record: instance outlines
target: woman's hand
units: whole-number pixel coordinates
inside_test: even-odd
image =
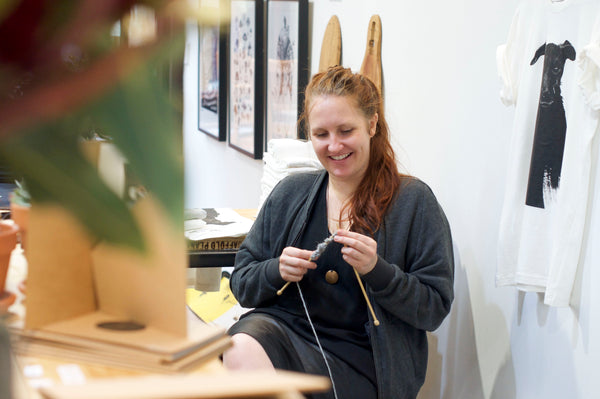
[[[341,251],[345,261],[356,269],[361,276],[371,271],[375,266],[378,259],[377,250],[377,245],[376,241],[369,237],[362,234],[341,229],[337,231],[333,241],[343,244],[344,246]]]
[[[309,269],[314,269],[317,267],[316,263],[309,261],[309,259],[313,251],[300,249],[293,247],[285,247],[279,259],[279,269],[281,277],[286,281],[291,282],[296,282],[300,281]]]

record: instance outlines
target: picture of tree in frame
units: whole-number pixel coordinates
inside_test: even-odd
[[[256,159],[261,159],[263,152],[263,70],[264,55],[263,50],[263,0],[232,0],[230,4],[231,16],[230,22],[229,55],[229,145],[234,148]]]
[[[297,124],[298,118],[302,110],[304,98],[303,92],[308,80],[308,0],[267,0],[267,39],[266,50],[267,54],[266,115],[265,149],[270,139],[281,138],[303,138],[304,134]]]
[[[216,24],[206,25],[198,25],[198,129],[219,141],[225,141],[227,136],[227,34],[229,27],[226,21],[228,6],[227,0],[214,0],[209,2],[218,10],[218,14],[222,16]]]

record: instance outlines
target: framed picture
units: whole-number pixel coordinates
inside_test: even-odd
[[[280,138],[304,138],[304,132],[297,123],[299,117],[302,111],[304,99],[304,89],[308,81],[309,74],[308,55],[308,0],[267,0],[267,38],[266,51],[267,55],[266,70],[266,108],[265,149],[269,139]]]
[[[219,15],[223,17],[209,25],[198,25],[198,129],[219,141],[225,141],[227,136],[227,36],[229,28],[227,21],[228,0],[215,0],[210,2],[210,5],[215,7],[216,11],[215,15]]]
[[[263,152],[263,113],[264,33],[264,9],[263,0],[231,0],[230,7],[231,12],[229,46],[229,145],[234,148],[256,159],[261,159]]]

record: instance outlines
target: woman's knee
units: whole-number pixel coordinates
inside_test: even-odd
[[[223,362],[226,368],[231,369],[274,369],[273,365],[265,351],[258,341],[249,335],[242,333],[232,335],[232,347],[227,350],[223,353]]]

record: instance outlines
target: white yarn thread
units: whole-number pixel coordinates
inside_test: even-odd
[[[300,287],[299,282],[296,283],[298,290],[306,315],[315,338],[327,368],[332,385],[332,389],[334,394],[335,399],[338,399],[337,393],[332,373],[328,362],[325,354],[318,337],[316,331],[309,314],[307,306]]]

